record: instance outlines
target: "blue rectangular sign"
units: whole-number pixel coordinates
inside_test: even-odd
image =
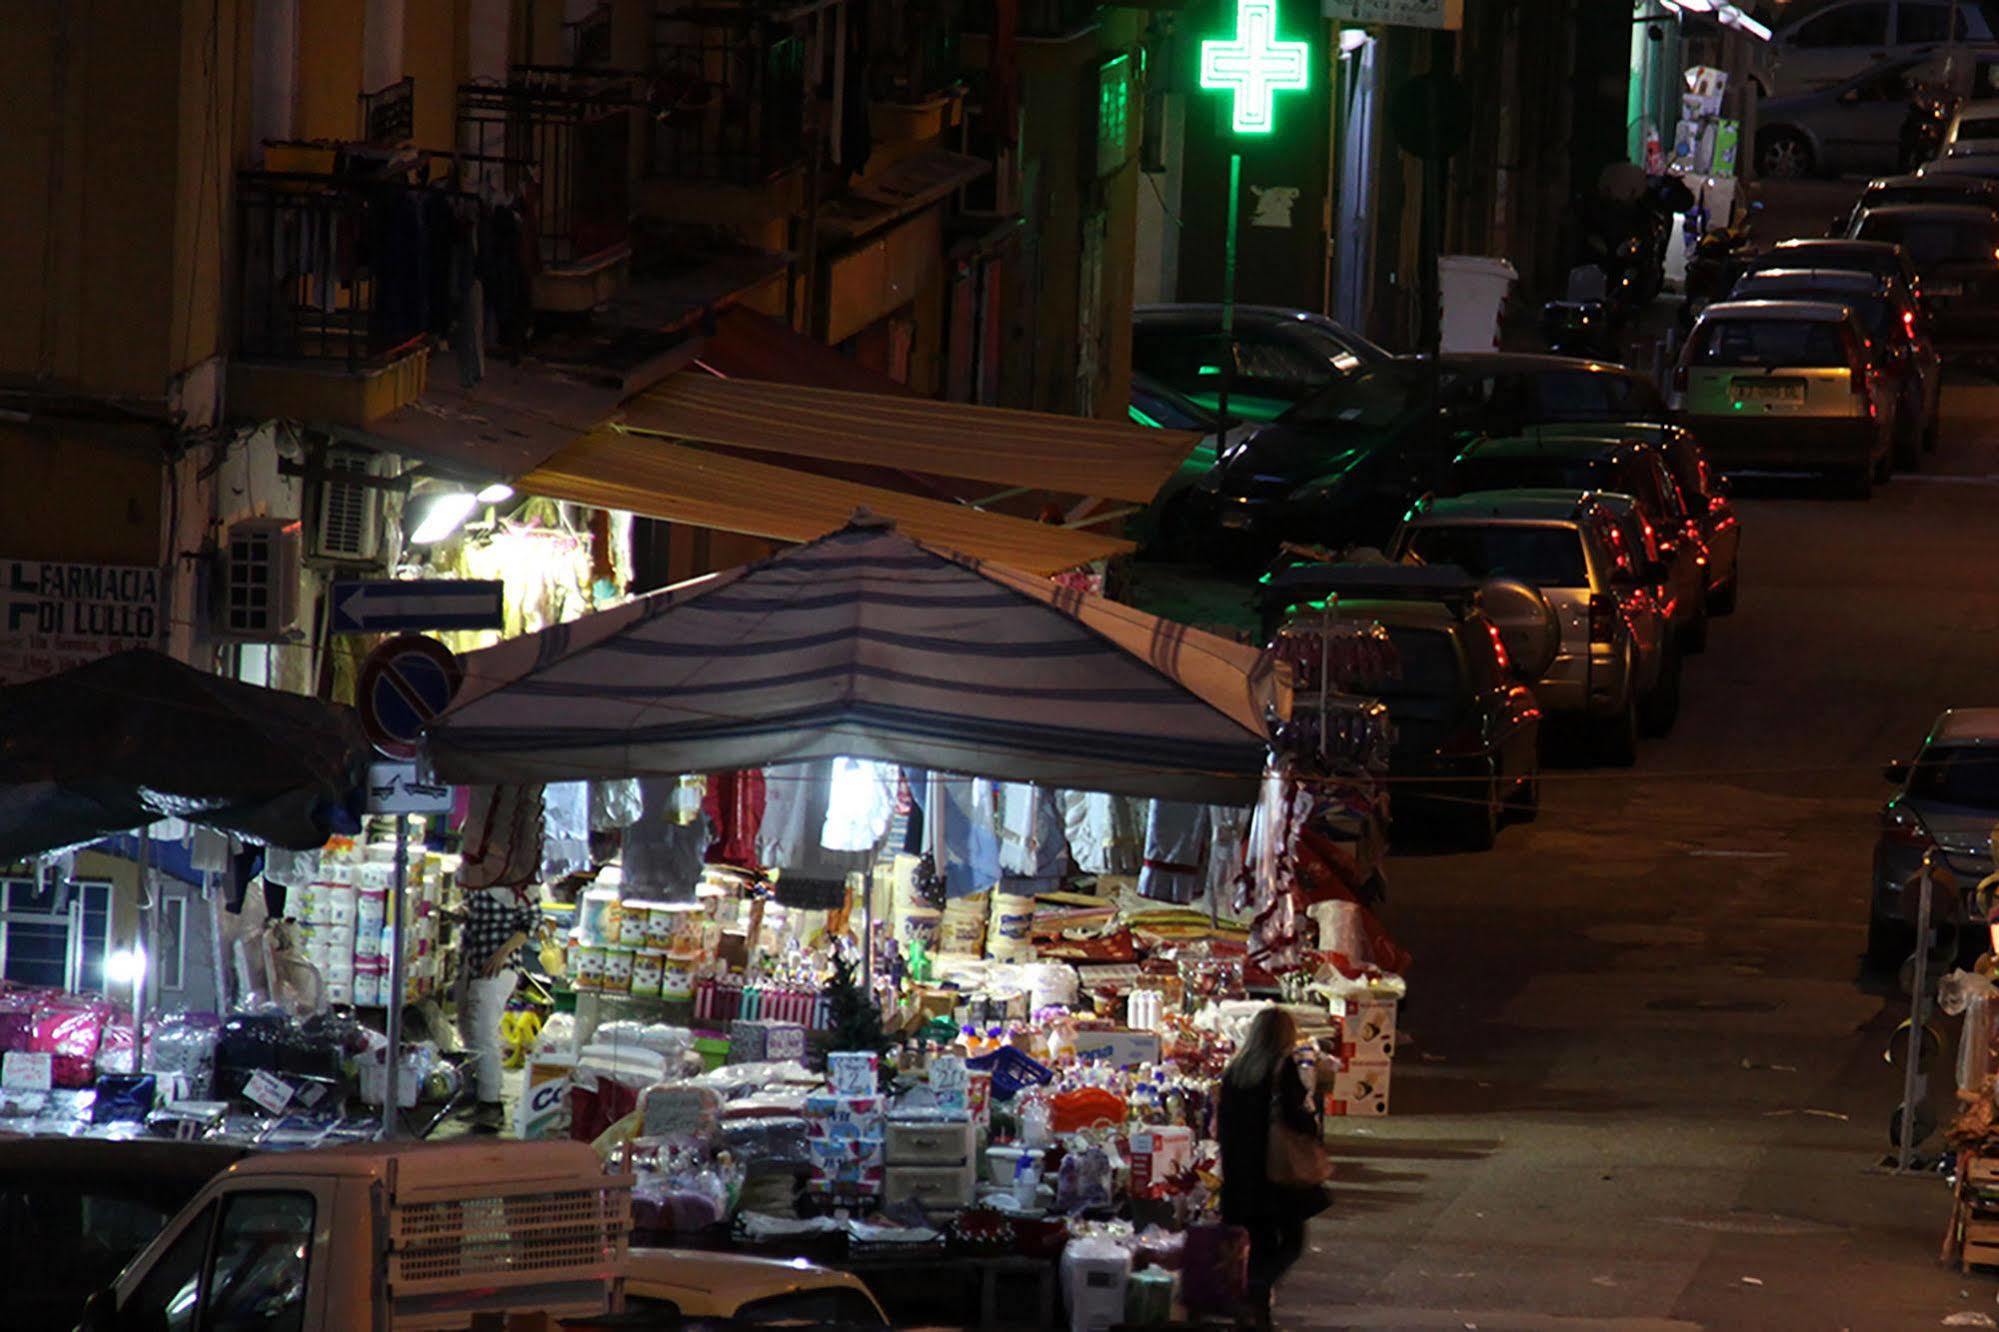
[[[504,627],[503,584],[500,580],[376,580],[372,581],[336,581],[332,587],[332,628],[335,632],[368,633],[397,631],[498,629]]]

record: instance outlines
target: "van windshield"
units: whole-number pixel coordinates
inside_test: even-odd
[[[1570,526],[1440,524],[1415,527],[1409,538],[1406,551],[1429,565],[1457,565],[1476,578],[1515,577],[1539,587],[1587,587],[1587,567],[1578,530]]]
[[[1847,368],[1848,362],[1840,325],[1822,320],[1728,317],[1709,321],[1698,331],[1690,359],[1694,366],[1751,366],[1771,368]]]

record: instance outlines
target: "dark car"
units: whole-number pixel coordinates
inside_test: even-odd
[[[1859,315],[1869,340],[1869,350],[1897,385],[1899,400],[1896,463],[1911,470],[1919,464],[1921,451],[1936,447],[1939,427],[1942,367],[1916,302],[1895,279],[1864,273],[1831,269],[1771,269],[1743,277],[1731,294],[1731,300],[1822,300],[1847,305]]]
[[[1869,68],[1833,85],[1772,99],[1759,105],[1755,161],[1765,177],[1782,178],[1889,170],[1902,164],[1901,131],[1923,58],[1912,58]]]
[[[1917,878],[1926,855],[1955,878],[1960,888],[1971,889],[1993,872],[1993,831],[1999,823],[1999,707],[1952,708],[1939,717],[1913,759],[1896,759],[1882,773],[1898,790],[1881,810],[1874,858],[1867,944],[1869,963],[1884,968],[1896,966],[1914,950],[1913,913],[1903,891]],[[1957,923],[1962,917],[1955,894],[1935,893],[1934,910],[1939,919]]]
[[[1933,173],[1895,176],[1871,180],[1849,212],[1835,218],[1831,235],[1846,236],[1863,213],[1871,209],[1899,204],[1955,203],[1986,207],[1999,215],[1999,180],[1980,175]]]
[[[1189,399],[1211,414],[1216,411],[1225,368],[1230,366],[1228,411],[1232,420],[1271,421],[1333,381],[1390,355],[1386,350],[1321,314],[1275,307],[1237,306],[1231,343],[1222,336],[1222,307],[1218,304],[1163,304],[1138,306],[1133,312],[1132,363],[1135,371]]]
[[[1897,278],[1910,293],[1920,290],[1917,269],[1906,252],[1894,243],[1881,240],[1854,239],[1850,236],[1841,238],[1796,238],[1780,242],[1748,264],[1746,274],[1776,269],[1835,269],[1867,272],[1877,276]]]
[[[1196,488],[1188,519],[1215,535],[1217,547],[1259,558],[1284,542],[1340,548],[1384,542],[1412,501],[1445,483],[1451,462],[1466,444],[1479,436],[1516,433],[1531,424],[1634,419],[1669,420],[1666,404],[1648,378],[1617,364],[1561,357],[1502,353],[1446,354],[1433,369],[1426,358],[1401,358],[1370,364],[1321,391],[1227,454]]]
[[[1538,809],[1540,707],[1510,661],[1500,629],[1472,600],[1477,586],[1459,570],[1448,580],[1434,577],[1444,570],[1372,565],[1316,565],[1285,571],[1265,590],[1266,607],[1296,605],[1337,592],[1341,618],[1382,624],[1396,648],[1399,665],[1395,676],[1371,691],[1387,705],[1395,733],[1389,760],[1397,822],[1443,829],[1473,849],[1488,849],[1506,817],[1531,818]]]
[[[1532,427],[1523,434],[1538,438],[1582,437],[1609,440],[1643,440],[1658,449],[1673,475],[1692,520],[1697,524],[1706,559],[1706,605],[1710,616],[1729,615],[1736,607],[1740,585],[1740,520],[1734,508],[1727,479],[1712,465],[1694,433],[1682,425],[1645,421],[1552,424]]]
[[[1971,204],[1893,205],[1865,212],[1853,229],[1856,238],[1894,242],[1904,249],[1919,274],[1918,293],[1937,350],[1945,359],[1984,358],[1999,354],[1999,221],[1989,210]]]
[[[202,1143],[159,1141],[122,1142],[88,1138],[0,1137],[0,1231],[8,1240],[0,1249],[0,1272],[8,1332],[69,1332],[91,1294],[109,1285],[122,1269],[213,1176],[245,1155],[244,1149]]]
[[[1698,652],[1705,648],[1708,634],[1704,569],[1706,554],[1698,525],[1693,520],[1679,486],[1659,450],[1643,440],[1610,440],[1586,437],[1529,436],[1481,440],[1469,446],[1453,463],[1447,491],[1458,496],[1482,491],[1529,490],[1596,491],[1627,495],[1633,499],[1656,565],[1646,570],[1660,609],[1685,651]]]

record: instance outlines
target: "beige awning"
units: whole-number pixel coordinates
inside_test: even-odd
[[[523,490],[552,498],[787,542],[807,542],[844,527],[859,508],[890,518],[909,536],[1028,573],[1047,575],[1134,549],[1130,542],[813,474],[609,428],[585,434],[516,483]]]
[[[1142,503],[1150,501],[1199,441],[1196,434],[1060,415],[778,383],[716,378],[684,371],[628,401],[614,427],[674,439],[833,462],[877,465],[936,475]]]

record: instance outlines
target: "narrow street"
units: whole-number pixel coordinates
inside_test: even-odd
[[[1901,1081],[1881,1057],[1906,1002],[1859,966],[1881,762],[1910,752],[1943,707],[1992,701],[1999,598],[1989,572],[1999,537],[1999,390],[1972,381],[1947,388],[1945,442],[1918,476],[1899,476],[1866,504],[1825,499],[1801,484],[1742,484],[1745,586],[1738,614],[1716,624],[1709,653],[1691,664],[1679,728],[1629,771],[1551,770],[1538,823],[1507,830],[1491,855],[1403,855],[1392,865],[1391,920],[1416,957],[1388,1118],[1338,1127],[1336,1199],[1282,1293],[1287,1327],[1920,1328],[1965,1308],[1999,1316],[1999,1282],[1942,1268],[1937,1257],[1951,1203],[1944,1181],[1878,1173]],[[1770,207],[1759,241],[1824,227],[1823,186],[1808,201]],[[1933,1097],[1947,1118],[1948,1086]]]

